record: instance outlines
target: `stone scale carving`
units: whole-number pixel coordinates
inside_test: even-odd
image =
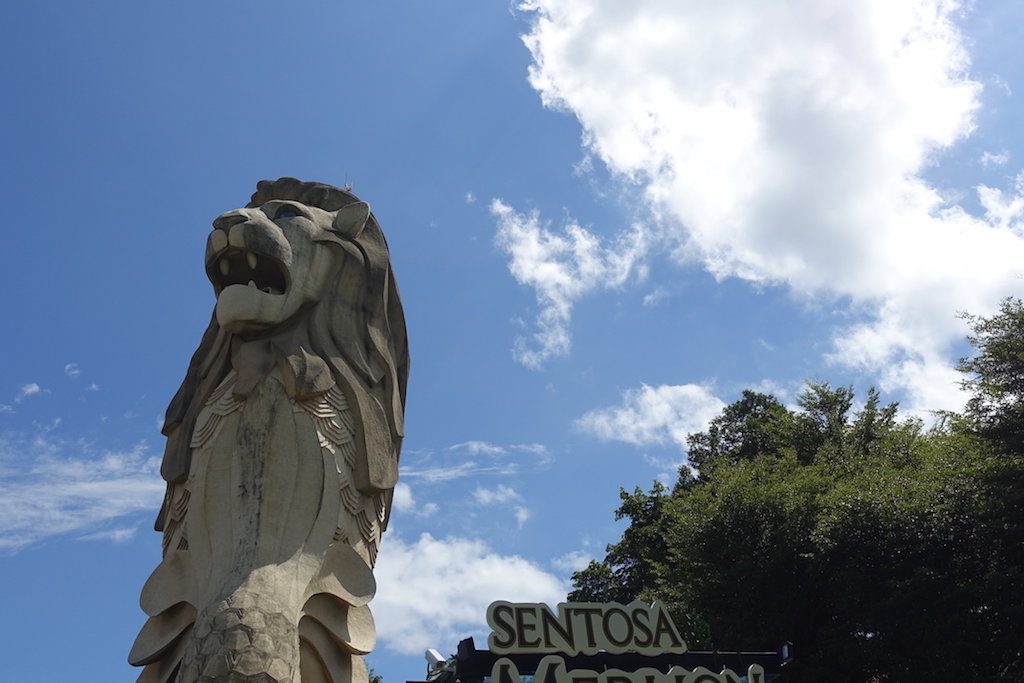
[[[349,192],[326,185],[284,178],[260,182],[248,206],[218,216],[206,246],[206,269],[218,298],[213,319],[190,363],[183,384],[169,405],[163,431],[167,440],[161,471],[168,488],[155,528],[163,533],[163,558],[142,589],[140,604],[148,617],[128,657],[131,664],[144,667],[139,682],[258,681],[265,683],[365,683],[368,673],[362,657],[375,646],[375,627],[368,605],[375,592],[373,569],[382,533],[387,526],[398,466],[409,361],[404,318],[384,236],[368,206]]]

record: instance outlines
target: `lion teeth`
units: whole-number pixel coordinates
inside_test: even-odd
[[[222,275],[228,275],[230,271],[230,266],[229,262],[227,258],[220,259],[219,265]]]
[[[246,256],[248,265],[250,269],[255,269],[257,264],[257,255],[251,252],[247,252]]]
[[[225,250],[228,245],[228,240],[227,235],[223,230],[217,229],[210,234],[210,244],[214,253]]]
[[[251,280],[248,282],[248,286],[252,288],[257,288],[257,286],[254,281],[255,280]]]

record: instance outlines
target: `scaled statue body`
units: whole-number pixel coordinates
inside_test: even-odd
[[[261,182],[248,207],[226,213],[216,220],[206,248],[206,268],[218,298],[214,318],[190,364],[185,380],[169,407],[163,430],[168,439],[161,471],[169,486],[156,526],[163,531],[163,560],[142,589],[141,606],[150,617],[129,654],[130,663],[144,667],[139,682],[254,681],[269,683],[365,683],[367,675],[361,656],[374,648],[375,627],[367,605],[376,590],[372,570],[389,513],[401,441],[408,358],[404,320],[383,235],[367,205],[344,190],[288,179]]]

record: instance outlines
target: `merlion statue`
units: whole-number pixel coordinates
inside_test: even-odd
[[[163,432],[167,439],[161,471],[168,488],[155,528],[163,533],[163,559],[143,587],[140,603],[149,618],[136,639],[128,661],[143,668],[139,682],[256,681],[263,683],[367,683],[367,669],[362,658],[375,644],[375,627],[368,605],[375,592],[373,568],[396,484],[409,362],[404,318],[384,236],[368,205],[344,189],[284,178],[259,182],[248,206],[219,215],[206,244],[205,265],[217,298],[214,316],[167,411]]]

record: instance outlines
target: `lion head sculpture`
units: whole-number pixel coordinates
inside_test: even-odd
[[[282,178],[276,181],[260,181],[247,207],[222,214],[216,219],[206,247],[206,270],[218,299],[213,318],[190,362],[186,377],[167,409],[162,433],[168,438],[160,473],[170,483],[187,478],[190,462],[189,436],[202,403],[227,373],[232,339],[270,338],[293,367],[293,373],[308,384],[293,387],[298,396],[316,391],[317,372],[326,369],[340,386],[362,429],[356,444],[361,466],[356,473],[359,488],[391,491],[397,480],[397,464],[403,433],[403,419],[409,360],[404,316],[384,236],[368,205],[347,191],[324,184]],[[164,509],[155,528],[163,530]],[[302,366],[311,358],[316,368]]]
[[[409,361],[404,317],[384,236],[368,205],[344,189],[284,178],[260,183],[247,206],[219,215],[207,240],[204,263],[217,299],[212,319],[167,410],[163,431],[167,441],[161,471],[169,487],[155,525],[164,537],[164,557],[142,590],[141,605],[150,617],[137,638],[128,661],[145,668],[139,681],[237,681],[366,683],[366,669],[361,657],[372,649],[376,631],[367,605],[376,590],[372,571],[381,534],[387,525],[398,472]]]

